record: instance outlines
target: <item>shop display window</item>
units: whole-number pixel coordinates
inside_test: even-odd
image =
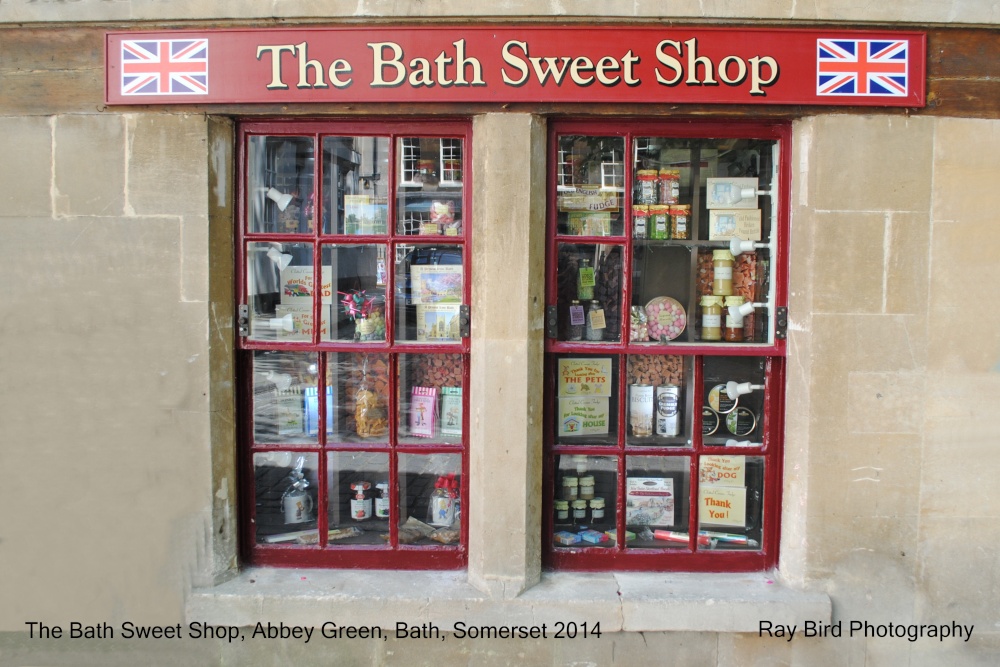
[[[455,568],[465,565],[467,543],[462,503],[468,496],[467,478],[469,340],[467,307],[470,302],[468,153],[472,134],[467,122],[302,122],[250,122],[240,126],[240,221],[237,234],[239,315],[240,450],[243,461],[244,554],[249,563],[366,568]]]
[[[550,126],[548,224],[544,539],[547,563],[555,568],[718,571],[762,569],[776,565],[779,528],[787,281],[786,268],[789,128],[785,125],[726,122],[599,122],[565,120]]]

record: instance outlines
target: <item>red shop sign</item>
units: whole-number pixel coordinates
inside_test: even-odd
[[[108,104],[323,103],[396,102],[588,102],[679,104],[778,104],[922,107],[925,103],[926,34],[876,31],[679,27],[477,27],[425,28],[324,28],[108,33],[106,40],[106,100]]]

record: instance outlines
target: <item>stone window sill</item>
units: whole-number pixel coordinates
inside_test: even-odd
[[[758,632],[760,621],[801,625],[804,620],[830,622],[832,605],[827,594],[795,590],[782,583],[774,573],[717,574],[685,573],[545,573],[539,583],[512,600],[493,599],[467,582],[466,572],[419,572],[250,568],[221,585],[193,591],[187,603],[187,619],[215,625],[254,626],[257,622],[318,627],[329,621],[341,626],[379,626],[392,633],[398,622],[413,626],[431,622],[443,632],[450,632],[458,621],[470,626],[548,624],[550,634],[555,622],[600,623],[601,632],[648,632],[665,631]]]

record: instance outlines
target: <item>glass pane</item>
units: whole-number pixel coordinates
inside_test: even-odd
[[[317,454],[276,451],[253,454],[255,505],[254,525],[257,543],[278,544],[311,544],[317,541],[316,502],[318,497]]]
[[[463,302],[464,284],[463,250],[461,246],[396,246],[395,270],[395,337],[397,342],[442,343],[460,342],[460,307]]]
[[[345,341],[364,342],[385,342],[385,295],[387,287],[387,249],[385,245],[367,244],[363,245],[323,245],[322,250],[322,262],[324,277],[330,276],[334,278],[338,302],[336,308],[336,326],[330,339]]]
[[[616,245],[559,244],[557,276],[558,304],[560,319],[559,340],[580,342],[619,342],[621,338],[621,313],[623,269],[623,247]]]
[[[770,255],[766,249],[755,252],[747,252],[734,256],[728,249],[716,250],[703,250],[698,253],[698,308],[699,316],[696,324],[697,338],[702,341],[749,342],[767,342],[767,331],[766,310],[755,309],[745,314],[739,310],[741,306],[749,306],[767,299],[769,259]]]
[[[461,472],[462,460],[460,454],[433,454],[429,455],[399,454],[399,543],[410,545],[458,545],[461,540]]]
[[[267,351],[255,351],[253,359],[253,417],[254,439],[257,444],[279,443],[312,444],[317,442],[318,429],[317,424],[318,412],[316,405],[317,355],[313,353]]]
[[[329,411],[333,416],[328,426],[328,443],[387,443],[389,430],[389,355],[373,353],[327,353],[327,386]]]
[[[389,141],[388,137],[346,137],[328,136],[323,138],[323,176],[325,184],[323,206],[323,232],[339,234],[383,234],[387,233],[388,207]]]
[[[595,445],[616,446],[618,429],[618,375],[619,358],[615,356],[590,356],[574,355],[560,357],[556,359],[557,405],[555,424],[557,444]]]
[[[315,208],[313,196],[314,188],[314,143],[312,137],[253,136],[249,138],[248,161],[248,230],[253,233],[312,233],[314,229]]]
[[[759,357],[705,357],[703,376],[703,433],[705,446],[761,446],[764,429],[764,382],[766,359]]]
[[[623,213],[625,176],[624,165],[624,139],[620,137],[597,137],[569,135],[559,137],[557,160],[557,233],[565,235],[603,236],[621,236],[624,232],[624,217]]]
[[[626,510],[627,548],[688,548],[690,457],[628,456],[626,460]]]
[[[389,537],[389,520],[390,499],[389,480],[389,455],[385,453],[363,452],[332,452],[327,455],[328,515],[328,547],[337,547],[361,544],[387,544]]]
[[[426,444],[437,443],[460,444],[462,440],[463,422],[463,356],[459,354],[405,354],[399,356],[399,443],[404,444]]]
[[[764,458],[738,455],[711,455],[699,457],[699,486],[698,499],[699,549],[744,550],[756,550],[760,548],[761,532],[761,518],[764,472]]]
[[[630,340],[634,342],[687,342],[692,340],[690,316],[694,311],[692,285],[692,253],[689,247],[636,243],[633,248],[633,274]]]
[[[556,455],[553,545],[557,547],[607,547],[615,545],[615,529],[617,498],[617,459],[613,457],[600,457],[581,455]]]
[[[628,445],[666,446],[693,446],[690,432],[693,403],[688,387],[692,377],[692,358],[673,355],[631,355],[628,359],[629,400],[628,405]]]
[[[247,295],[250,314],[250,338],[254,340],[310,341],[313,335],[312,316],[313,297],[315,293],[312,248],[309,244],[249,243],[247,247]],[[324,271],[323,300],[323,338],[327,335],[329,324],[330,283],[328,273]]]
[[[435,235],[458,236],[462,234],[463,140],[456,138],[426,138],[401,138],[397,147],[399,163],[397,173],[397,233],[405,235]]]

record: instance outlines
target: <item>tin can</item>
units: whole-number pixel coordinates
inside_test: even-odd
[[[633,437],[647,437],[653,434],[653,411],[654,389],[652,385],[644,384],[631,384],[630,389],[630,423]]]
[[[680,388],[675,385],[661,385],[656,388],[656,435],[672,437],[678,435],[680,430],[680,414],[679,410]]]

